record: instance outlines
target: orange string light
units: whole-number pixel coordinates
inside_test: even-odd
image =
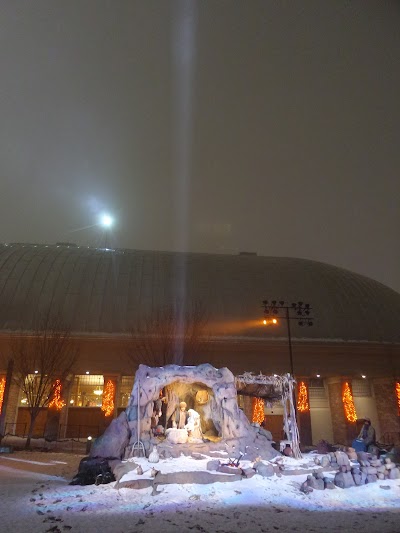
[[[5,390],[6,380],[7,379],[3,378],[0,381],[0,414],[1,414]]]
[[[114,410],[114,396],[115,388],[113,382],[110,380],[108,380],[103,394],[103,398],[101,410],[104,412],[106,417],[112,415],[112,414]]]
[[[347,420],[352,423],[357,421],[357,417],[355,408],[352,394],[349,383],[345,382],[343,385],[342,398],[345,414]]]
[[[56,379],[54,386],[54,390],[53,397],[50,403],[49,404],[49,408],[55,407],[57,410],[61,410],[66,404],[65,403],[62,399],[61,396],[61,384],[60,380]]]
[[[306,384],[302,381],[299,385],[298,395],[297,408],[299,412],[307,412],[311,409],[309,408],[308,395],[308,390]]]
[[[253,407],[252,418],[252,422],[255,423],[261,424],[263,422],[264,418],[264,400],[260,398],[253,398]]]
[[[397,399],[398,411],[400,417],[400,382],[397,382],[396,385],[396,393]]]

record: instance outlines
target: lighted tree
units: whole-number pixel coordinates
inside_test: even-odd
[[[398,411],[399,417],[400,415],[400,382],[397,382],[396,385],[396,395],[397,399]]]
[[[261,424],[263,422],[265,414],[264,411],[264,400],[260,398],[256,397],[257,398],[253,398],[252,407],[252,422],[255,423]]]
[[[26,399],[26,404],[29,410],[30,420],[26,444],[26,448],[29,448],[36,421],[41,409],[49,406],[55,396],[57,388],[57,382],[63,382],[72,369],[78,355],[77,347],[71,336],[69,328],[65,326],[59,318],[54,318],[49,313],[39,318],[31,331],[23,330],[10,341],[10,351],[14,364],[13,382],[20,388]]]
[[[2,411],[2,406],[4,398],[4,394],[5,390],[6,379],[3,377],[0,381],[0,415]]]
[[[298,391],[298,395],[297,408],[299,412],[309,412],[308,391],[307,387],[305,383],[306,382],[301,381],[299,385]]]
[[[115,388],[113,382],[110,380],[108,380],[105,387],[103,394],[102,406],[101,409],[105,414],[106,417],[111,415],[114,411],[114,400]]]
[[[357,417],[355,407],[351,390],[349,383],[347,382],[343,383],[342,399],[346,418],[349,422],[353,423],[357,421]]]
[[[59,379],[57,379],[54,385],[53,391],[54,390],[52,399],[47,407],[51,408],[55,408],[58,410],[60,410],[66,405],[61,396],[61,383]]]
[[[200,303],[186,304],[178,302],[157,310],[153,313],[137,321],[131,330],[131,334],[127,349],[127,357],[136,368],[140,364],[145,364],[151,366],[163,366],[167,364],[196,364],[198,356],[201,355],[209,341],[209,336],[206,328],[208,321],[204,307]]]

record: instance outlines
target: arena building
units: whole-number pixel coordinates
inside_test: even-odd
[[[210,363],[217,368],[227,366],[235,375],[251,372],[269,375],[293,372],[298,384],[305,384],[309,407],[299,414],[303,443],[311,444],[323,439],[336,443],[348,443],[357,431],[357,423],[347,420],[343,399],[344,386],[348,383],[358,420],[368,416],[376,428],[378,439],[397,440],[400,434],[399,410],[400,394],[400,294],[370,278],[327,264],[298,258],[264,257],[251,253],[228,255],[88,248],[66,243],[51,244],[0,244],[0,384],[5,382],[11,339],[30,334],[39,315],[49,312],[60,315],[79,345],[79,359],[73,374],[62,386],[66,403],[58,417],[59,436],[80,437],[101,433],[112,418],[125,408],[132,388],[136,367],[128,356],[135,324],[145,317],[160,316],[160,311],[178,303],[183,314],[194,304],[202,306],[207,318],[207,340],[195,360],[182,360],[183,364]],[[21,434],[27,429],[27,409],[19,389],[11,383],[3,413],[6,432]],[[289,353],[288,324],[284,314],[276,313],[277,324],[264,315],[263,300],[282,302],[289,306],[301,302],[310,304],[311,326],[300,326],[296,316],[291,316],[290,325],[292,358]],[[277,440],[282,438],[282,405],[265,405],[267,425]],[[115,409],[107,418],[101,409],[105,385],[111,381]],[[45,431],[48,413],[44,408],[36,427],[37,435]],[[249,412],[248,402],[240,397],[243,408]]]

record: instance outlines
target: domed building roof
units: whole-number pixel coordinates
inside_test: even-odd
[[[263,300],[283,300],[288,303],[302,301],[312,306],[313,326],[300,328],[295,320],[291,324],[293,338],[327,341],[382,342],[400,343],[400,294],[374,280],[338,267],[310,260],[281,257],[263,257],[250,254],[236,255],[221,255],[117,249],[113,250],[82,247],[66,243],[57,245],[0,244],[0,330],[32,329],[36,317],[49,310],[60,314],[75,332],[103,334],[126,334],[136,321],[176,302],[199,302],[206,311],[209,323],[220,334],[241,339],[282,338],[287,336],[285,320],[274,329],[263,327]]]

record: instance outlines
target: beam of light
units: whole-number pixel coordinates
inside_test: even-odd
[[[175,211],[176,215],[175,226],[175,248],[180,251],[187,251],[188,243],[188,219],[190,192],[192,150],[193,146],[193,89],[195,46],[195,36],[197,21],[196,0],[179,0],[174,15],[174,29],[172,45],[172,56],[174,73],[173,82],[173,123],[175,127],[173,134],[174,166],[176,181]],[[176,363],[183,364],[183,349],[182,342],[184,330],[184,326],[186,291],[186,263],[183,255],[178,257],[176,268],[176,284],[173,290],[179,303],[176,319],[178,323],[178,338],[175,351],[177,358]]]

